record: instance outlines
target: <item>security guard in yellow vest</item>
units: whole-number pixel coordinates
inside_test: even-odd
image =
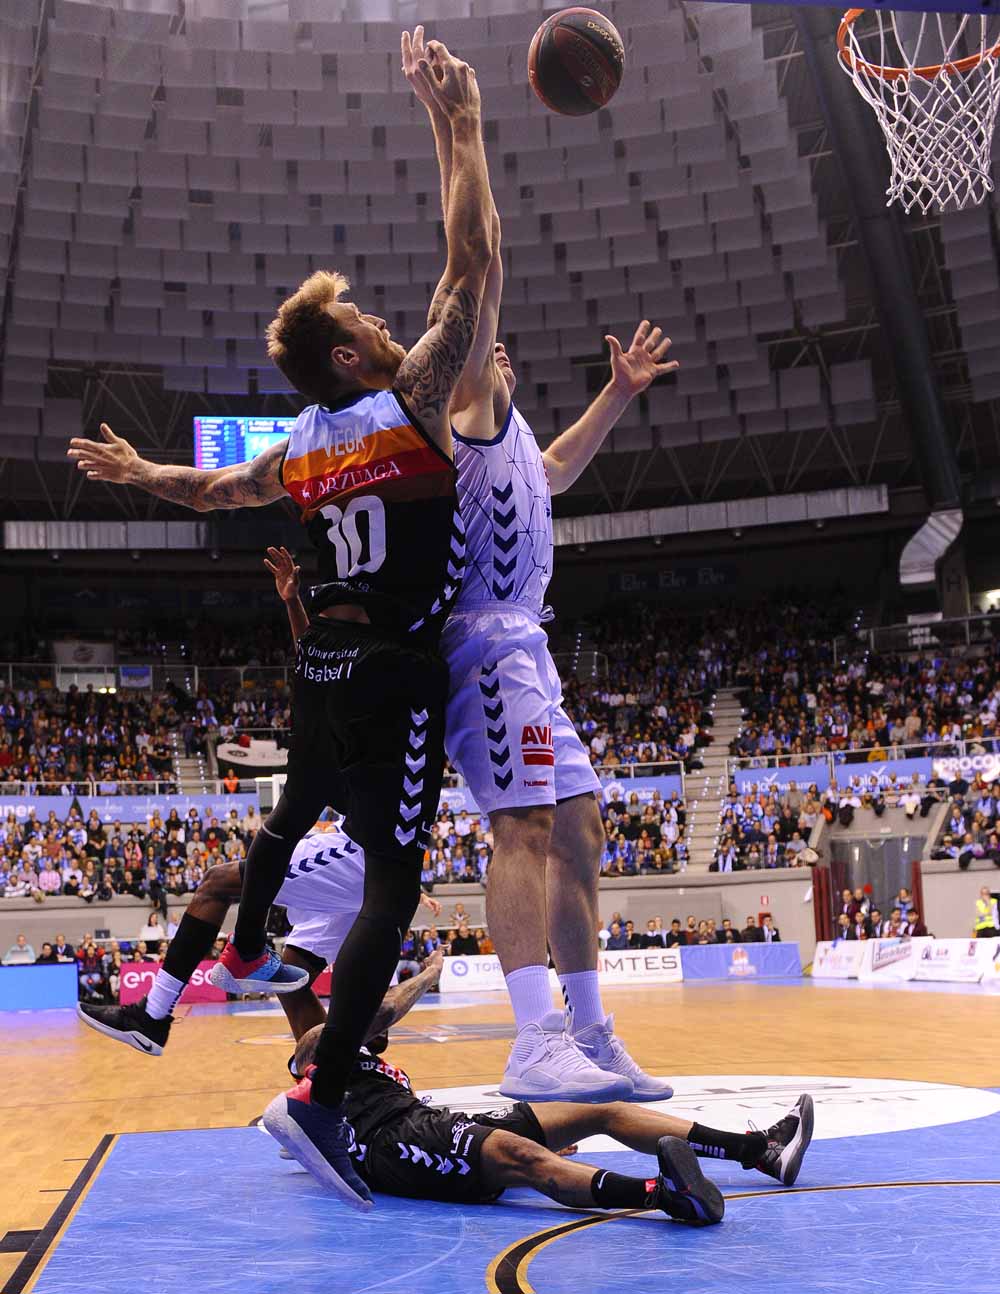
[[[980,896],[976,902],[976,915],[975,932],[977,937],[982,938],[995,936],[998,932],[998,906],[988,887],[982,886],[980,892]]]

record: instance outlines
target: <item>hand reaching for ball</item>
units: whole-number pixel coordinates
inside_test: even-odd
[[[431,110],[437,110],[450,118],[466,115],[478,117],[481,109],[481,100],[474,69],[468,64],[454,57],[443,43],[434,40],[425,42],[423,26],[417,26],[412,35],[404,31],[401,38],[401,49],[403,72],[418,98]]]

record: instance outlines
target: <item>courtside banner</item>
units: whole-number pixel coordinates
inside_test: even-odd
[[[802,974],[798,942],[790,941],[770,944],[745,943],[698,945],[681,948],[681,958],[685,980],[753,980],[771,978],[797,977]]]
[[[969,939],[934,939],[922,947],[915,964],[913,979],[918,981],[978,983],[982,979],[984,972],[991,964],[995,940]]]
[[[646,984],[680,982],[683,976],[681,958],[676,950],[623,950],[600,952],[598,958],[599,983],[604,987],[618,984]],[[506,987],[498,956],[445,957],[440,982],[440,992],[504,991]],[[551,988],[557,990],[559,986],[555,971],[549,970]]]
[[[136,1002],[149,993],[159,967],[155,962],[123,963],[121,972],[119,998],[122,1005]],[[211,961],[202,961],[194,972],[180,999],[180,1003],[224,1002],[227,998],[227,993],[209,982],[208,974],[215,963]]]
[[[864,944],[865,951],[858,977],[862,981],[877,979],[891,981],[907,981],[913,979],[917,962],[924,947],[934,942],[930,937],[910,938],[893,938],[866,940]]]
[[[812,965],[812,974],[814,978],[831,978],[838,979],[857,978],[863,960],[865,949],[865,941],[851,941],[839,939],[835,941],[822,941],[817,944]]]

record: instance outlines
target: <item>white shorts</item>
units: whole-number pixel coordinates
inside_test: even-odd
[[[296,847],[275,902],[286,908],[288,919],[293,928],[286,941],[328,962],[333,962],[361,907],[364,887],[364,851],[339,829],[307,835]]]
[[[527,613],[517,609],[492,609],[453,613],[444,630],[441,647],[450,672],[445,741],[448,757],[465,779],[477,808],[486,814],[508,808],[550,804],[601,789],[586,750],[562,705],[562,689],[543,628]]]

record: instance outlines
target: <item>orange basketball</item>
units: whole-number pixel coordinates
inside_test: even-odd
[[[548,18],[539,28],[532,39],[528,56],[528,77],[533,90],[549,109],[563,115],[586,115],[606,105],[620,86],[624,70],[624,47],[620,34],[610,21],[594,9],[573,7],[563,10]]]

